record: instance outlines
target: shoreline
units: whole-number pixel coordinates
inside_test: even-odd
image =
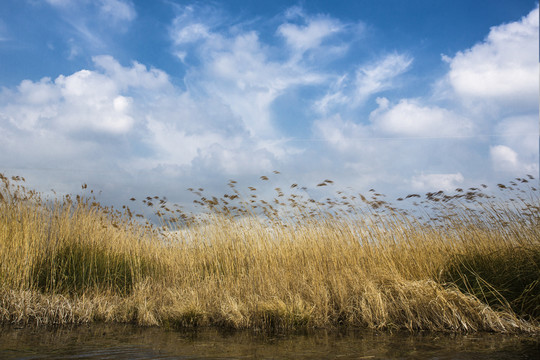
[[[445,324],[441,323],[437,328],[424,326],[440,319],[396,317],[384,324],[371,323],[333,322],[318,324],[301,312],[278,301],[273,305],[266,304],[258,310],[246,315],[243,323],[235,323],[229,310],[212,313],[201,309],[197,311],[193,307],[180,305],[170,298],[161,300],[160,306],[149,298],[152,291],[125,296],[111,295],[98,295],[68,296],[60,294],[44,294],[38,291],[0,289],[1,308],[0,319],[0,326],[8,326],[44,328],[100,324],[105,325],[130,325],[143,327],[156,327],[171,330],[192,330],[208,328],[213,329],[258,331],[274,333],[289,333],[316,330],[340,331],[349,329],[386,332],[405,331],[411,334],[426,332],[453,334],[487,333],[514,334],[540,334],[540,327],[536,321],[527,321],[520,319],[510,312],[495,311],[476,299],[462,294],[455,290],[447,290],[432,282],[427,282],[432,291],[439,291],[436,295],[425,300],[433,303],[446,292],[450,292],[456,301],[455,306],[471,307],[470,316],[482,314],[475,325],[470,319],[462,319],[462,323],[449,321]],[[413,321],[417,321],[417,327],[411,326]],[[384,287],[390,287],[387,282]]]

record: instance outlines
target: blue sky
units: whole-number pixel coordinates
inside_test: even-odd
[[[3,0],[0,5],[0,171],[10,175],[23,175],[36,189],[75,193],[83,182],[103,191],[106,201],[119,204],[134,195],[160,194],[178,202],[188,201],[187,187],[202,187],[219,196],[230,178],[246,186],[259,184],[259,177],[280,170],[280,176],[273,175],[272,186],[299,183],[312,188],[323,179],[334,179],[337,188],[350,187],[361,192],[373,187],[390,195],[499,183],[527,174],[538,177],[539,18],[537,1],[412,1],[388,0],[328,1],[217,1],[213,2],[110,0]]]

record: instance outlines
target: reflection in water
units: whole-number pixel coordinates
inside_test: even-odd
[[[465,359],[540,359],[540,341],[537,337],[494,334],[453,335],[437,334],[380,333],[367,331],[351,331],[341,332],[319,331],[290,335],[266,335],[245,331],[225,332],[212,329],[185,332],[169,331],[157,328],[143,328],[127,325],[94,325],[49,330],[33,329],[0,328],[0,359],[217,359],[279,358],[300,359]]]

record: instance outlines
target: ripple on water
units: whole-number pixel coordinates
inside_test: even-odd
[[[169,331],[157,328],[144,328],[128,325],[112,325],[94,324],[89,326],[65,327],[53,329],[0,327],[0,359],[248,359],[252,358],[263,359],[277,358],[284,359],[401,359],[415,358],[422,359],[540,359],[540,339],[530,335],[478,334],[464,335],[427,333],[414,335],[398,332],[393,334],[369,331],[312,331],[287,335],[262,334],[248,331],[221,331],[214,329],[203,329],[195,331]]]

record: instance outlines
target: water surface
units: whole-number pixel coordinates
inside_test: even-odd
[[[475,334],[461,335],[435,334],[431,333],[411,335],[407,333],[386,333],[367,331],[313,331],[288,335],[273,335],[244,331],[225,332],[214,329],[205,329],[194,331],[172,331],[156,328],[144,328],[128,325],[91,325],[51,329],[0,327],[0,359],[472,359],[540,359],[540,339],[530,335]]]

